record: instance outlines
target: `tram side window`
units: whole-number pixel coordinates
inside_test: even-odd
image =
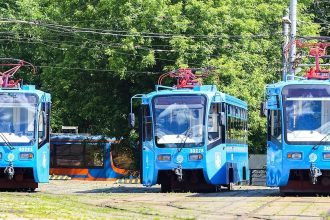
[[[221,129],[219,125],[219,104],[215,103],[211,105],[208,118],[208,137],[209,143],[213,143],[214,142],[220,138],[220,129]]]
[[[104,160],[103,162],[104,157],[104,153],[103,151],[104,147],[103,144],[96,144],[98,145],[92,144],[86,144],[85,147],[85,165],[88,167],[99,167],[103,166]]]
[[[269,114],[268,123],[268,139],[270,140],[271,138],[275,139],[280,142],[281,142],[281,132],[282,128],[281,119],[281,112],[278,110],[270,110]]]
[[[50,118],[50,103],[42,103],[41,112],[40,110],[38,124],[39,147],[40,147],[45,143],[49,141],[49,136]]]
[[[52,148],[51,153],[52,153],[51,158],[52,156],[52,164],[51,162],[52,167],[77,167],[81,168],[94,167],[103,167],[104,163],[104,148],[103,144],[67,144],[59,145],[55,144],[50,148]]]
[[[247,112],[246,110],[236,106],[231,105],[227,105],[227,121],[226,142],[229,143],[238,143],[243,144],[247,143]]]
[[[74,144],[70,145],[55,145],[55,166],[64,167],[82,167],[84,164],[84,148],[79,144]]]
[[[152,119],[150,114],[150,110],[149,106],[143,106],[142,110],[143,124],[143,128],[142,126],[143,132],[143,141],[151,141],[152,139]]]

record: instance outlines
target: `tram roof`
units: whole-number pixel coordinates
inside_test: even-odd
[[[63,133],[52,133],[50,136],[50,142],[72,142],[76,143],[85,142],[89,143],[92,142],[99,142],[114,143],[119,141],[114,138],[111,138],[101,135],[80,134]]]
[[[210,101],[211,99],[213,103],[214,102],[224,102],[240,106],[244,108],[247,108],[247,103],[244,101],[240,99],[225,93],[218,91],[216,85],[203,85],[201,86],[195,86],[194,88],[190,89],[177,89],[170,87],[160,86],[156,86],[156,90],[142,97],[142,100],[143,104],[147,104],[152,98],[156,96],[167,95],[178,95],[176,94],[185,95],[189,95],[193,94],[200,95],[206,95]]]
[[[276,83],[270,84],[267,85],[267,88],[280,88],[280,89],[284,87],[284,86],[291,85],[330,85],[330,81],[328,80],[312,80],[303,79],[299,80],[293,80],[281,81]]]
[[[24,85],[20,88],[1,88],[0,86],[0,93],[30,93],[38,95],[40,97],[44,97],[42,98],[46,100],[42,100],[44,101],[50,101],[50,94],[43,91],[39,90],[35,88],[35,85]]]

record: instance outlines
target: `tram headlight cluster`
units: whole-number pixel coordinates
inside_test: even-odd
[[[323,159],[326,160],[330,160],[330,153],[323,153]]]
[[[171,155],[169,154],[160,154],[162,155],[158,155],[157,159],[159,160],[157,161],[171,161]]]
[[[34,155],[32,154],[34,153],[20,153],[19,158],[22,160],[32,159]]]
[[[290,152],[292,153],[288,153],[287,156],[288,159],[295,159],[299,160],[302,159],[302,153],[300,152]]]
[[[203,155],[198,153],[193,153],[195,154],[189,154],[189,160],[202,160],[203,159]]]

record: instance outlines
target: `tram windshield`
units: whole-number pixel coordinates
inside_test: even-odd
[[[314,144],[320,142],[320,141],[329,142],[328,138],[330,130],[330,86],[324,85],[291,85],[293,86],[288,86],[283,89],[283,97],[285,122],[285,139],[290,142],[305,144]]]
[[[160,96],[153,99],[154,118],[155,126],[155,137],[157,146],[165,148],[186,147],[196,147],[203,146],[204,140],[203,136],[205,128],[204,119],[206,100],[205,96],[189,95],[175,95],[171,96]]]
[[[37,97],[33,94],[7,93],[0,93],[0,143],[19,144],[33,144],[35,140],[36,113],[37,101]]]

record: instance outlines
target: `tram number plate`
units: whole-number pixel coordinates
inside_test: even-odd
[[[203,149],[196,149],[192,148],[191,150],[190,148],[190,153],[203,153]]]
[[[330,151],[330,146],[324,146],[324,151]]]
[[[19,151],[22,152],[32,152],[32,148],[30,147],[19,147]]]

